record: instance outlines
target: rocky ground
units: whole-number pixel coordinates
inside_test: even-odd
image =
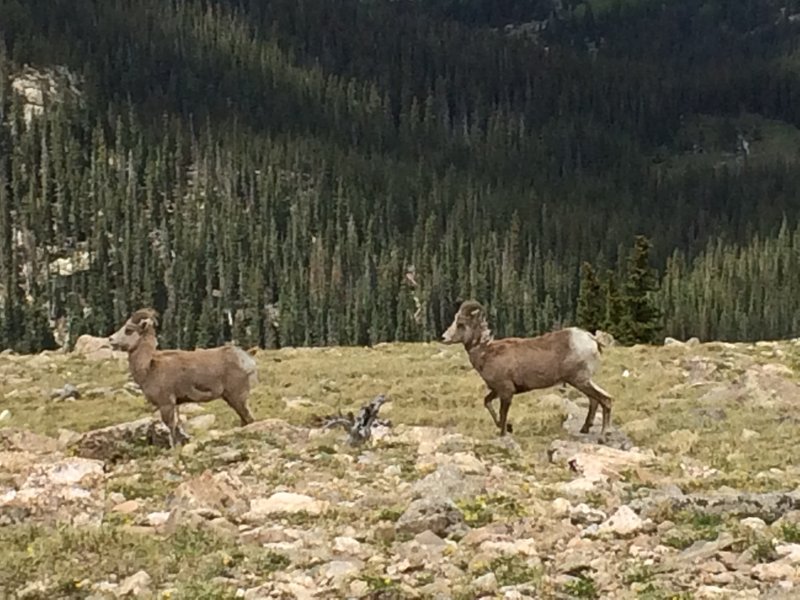
[[[127,378],[123,361],[56,355],[0,356],[0,483],[0,588],[8,598],[646,598],[793,598],[800,594],[800,471],[796,438],[800,386],[794,374],[800,344],[787,342],[746,345],[707,344],[609,350],[598,382],[616,395],[615,428],[606,444],[578,433],[586,406],[579,394],[557,388],[517,398],[511,412],[516,434],[497,439],[482,406],[482,385],[458,349],[421,344],[347,350],[287,350],[259,353],[263,381],[253,394],[254,411],[262,420],[240,429],[224,404],[188,405],[182,413],[192,441],[177,450],[163,448],[164,434]],[[386,392],[390,402],[380,412],[392,425],[378,427],[364,447],[350,447],[342,430],[322,430],[314,417],[366,403],[374,393]]]

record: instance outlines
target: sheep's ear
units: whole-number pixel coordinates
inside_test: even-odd
[[[483,309],[479,308],[475,308],[469,312],[469,316],[472,318],[476,318],[481,315]]]
[[[141,331],[145,331],[149,328],[154,328],[155,324],[154,319],[148,317],[139,321],[139,327]]]

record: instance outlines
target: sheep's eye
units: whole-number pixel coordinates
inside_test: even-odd
[[[127,335],[131,335],[134,333],[134,329],[130,327],[129,327],[125,329],[125,334]]]
[[[459,323],[461,322],[457,323],[457,329],[463,329],[465,327],[464,323]]]

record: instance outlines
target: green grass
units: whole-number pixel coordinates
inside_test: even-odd
[[[349,527],[368,532],[379,521],[397,521],[409,501],[408,487],[432,469],[418,462],[416,444],[402,438],[377,441],[365,448],[349,449],[339,429],[310,439],[276,421],[241,432],[236,415],[221,400],[204,405],[201,410],[215,414],[218,433],[197,433],[190,447],[170,451],[143,447],[110,468],[105,490],[141,501],[141,511],[130,515],[107,514],[102,528],[95,530],[14,525],[0,528],[0,589],[16,590],[37,580],[47,587],[42,597],[81,598],[93,583],[146,570],[153,579],[153,591],[173,590],[173,598],[229,598],[233,592],[223,581],[228,577],[258,586],[276,571],[305,567],[255,545],[241,545],[205,530],[180,530],[171,537],[139,532],[147,512],[167,510],[167,499],[178,484],[203,472],[228,470],[267,497],[278,484],[305,494],[334,485],[337,501],[323,517],[301,514],[268,518],[263,525],[341,532]],[[542,459],[552,440],[566,437],[558,388],[515,397],[510,414],[521,453],[498,444],[496,432],[482,402],[485,386],[469,365],[464,349],[430,344],[387,344],[369,348],[287,349],[258,353],[261,383],[251,392],[251,405],[258,420],[281,419],[302,427],[330,412],[354,410],[381,392],[390,397],[381,414],[398,426],[425,425],[468,436],[467,441],[456,439],[443,452],[470,451],[490,469],[503,469],[495,487],[458,503],[471,527],[546,518],[557,484],[575,477],[569,470]],[[798,362],[798,348],[786,341],[770,347],[741,344],[729,346],[608,348],[596,380],[615,397],[613,421],[639,446],[656,450],[656,464],[624,472],[625,493],[633,494],[659,480],[677,483],[687,491],[728,485],[745,490],[792,489],[798,485],[797,472],[786,466],[800,462],[794,423],[784,417],[792,410],[792,393],[779,394],[774,401],[758,404],[758,394],[703,396],[716,386],[727,387],[754,366],[777,361],[790,367]],[[150,415],[145,399],[120,390],[128,379],[126,363],[89,363],[78,357],[53,354],[34,357],[0,356],[0,408],[12,413],[1,425],[54,435],[62,428],[81,432]],[[701,539],[713,539],[736,525],[703,513],[664,514],[677,524],[662,542],[679,550]],[[546,570],[513,556],[486,562],[502,585],[528,584],[543,590],[549,583]],[[618,581],[640,586],[639,597],[670,598],[650,568],[621,565]],[[67,383],[110,389],[108,393],[54,405],[45,393]],[[388,596],[402,594],[399,581],[378,569],[359,575],[372,591]],[[690,386],[684,371],[690,359],[717,365],[708,385]],[[590,578],[572,580],[562,592],[587,599],[603,592]],[[414,536],[398,536],[371,545],[390,560],[399,545]],[[717,467],[719,474],[704,480],[684,471],[686,464]],[[771,557],[766,542],[746,540],[761,561]],[[312,408],[289,408],[283,399],[309,398]],[[459,550],[441,560],[467,565],[471,559]],[[790,542],[800,538],[797,527],[786,525],[780,535]],[[791,392],[799,381],[791,372],[779,384]],[[422,583],[439,576],[426,569],[413,575]],[[589,495],[583,501],[605,507],[604,495]],[[13,481],[14,473],[0,468],[0,481]],[[474,572],[453,585],[468,589]],[[760,433],[744,441],[743,429]],[[578,394],[567,392],[576,401],[583,402]],[[756,477],[774,467],[781,470]]]
[[[113,526],[104,526],[98,529],[51,528],[24,526],[0,527],[0,546],[2,550],[3,567],[0,571],[0,589],[15,590],[32,581],[43,581],[49,591],[41,597],[84,598],[86,581],[100,581],[115,576],[120,580],[143,569],[152,577],[152,589],[167,586],[182,590],[178,598],[196,598],[198,593],[211,594],[209,580],[236,572],[251,573],[266,578],[273,572],[285,568],[290,564],[285,558],[257,547],[239,545],[201,530],[181,528],[171,537],[135,534]]]
[[[596,380],[615,397],[613,419],[624,431],[626,423],[651,418],[652,426],[630,431],[634,443],[659,450],[673,475],[680,474],[678,460],[692,459],[724,471],[731,482],[749,486],[762,484],[752,477],[757,472],[800,462],[800,446],[794,443],[796,425],[782,417],[787,406],[729,405],[724,397],[711,403],[698,401],[712,386],[688,386],[680,362],[692,356],[718,363],[719,371],[712,376],[719,385],[729,382],[751,365],[766,362],[759,347],[737,344],[734,359],[723,357],[731,351],[712,344],[690,349],[675,347],[608,348]],[[278,418],[301,426],[328,412],[354,410],[381,392],[392,400],[382,410],[382,415],[399,424],[443,427],[487,443],[476,452],[487,461],[503,450],[489,445],[497,435],[482,402],[485,386],[469,365],[464,349],[433,344],[386,344],[371,348],[285,349],[258,353],[261,383],[251,392],[251,405],[257,419]],[[144,398],[120,390],[128,378],[125,362],[90,363],[78,357],[54,354],[43,357],[0,357],[0,410],[9,409],[12,416],[1,424],[53,435],[63,428],[80,432],[153,414]],[[562,411],[557,402],[538,400],[545,395],[559,393],[554,389],[516,396],[509,417],[515,428],[514,438],[528,456],[545,449],[552,439],[561,436]],[[54,404],[45,398],[45,392],[68,383],[111,388],[109,394]],[[217,416],[215,427],[223,431],[237,428],[238,418],[221,400],[203,405],[202,409]],[[310,399],[316,408],[288,408],[284,399],[301,396]],[[726,419],[700,418],[698,410],[710,411],[716,408],[725,410]],[[784,343],[785,358],[773,360],[789,364],[797,359],[797,349]],[[756,430],[761,436],[745,441],[741,438],[742,429]],[[676,438],[683,429],[692,433],[684,445]],[[12,382],[36,372],[32,382],[19,385]],[[227,444],[230,438],[204,441],[200,444]],[[263,444],[263,433],[253,434]],[[735,369],[724,368],[731,359]],[[569,394],[583,403],[579,394]],[[632,376],[621,376],[626,368]],[[281,445],[280,439],[266,442]],[[414,463],[400,467],[410,470]]]

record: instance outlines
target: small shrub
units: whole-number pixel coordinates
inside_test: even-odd
[[[679,532],[671,532],[662,540],[664,545],[674,548],[678,550],[683,550],[692,545],[696,541],[693,537],[683,532],[677,531]]]
[[[252,558],[251,565],[256,574],[261,575],[267,574],[284,569],[290,565],[291,561],[286,557],[274,552],[269,551]]]
[[[536,581],[541,577],[541,571],[537,568],[531,566],[522,558],[518,556],[501,556],[492,560],[488,569],[494,573],[500,586],[519,585]]]
[[[800,526],[796,523],[784,523],[781,527],[781,536],[783,540],[789,543],[800,543]]]
[[[396,582],[389,577],[381,576],[364,575],[360,578],[368,585],[369,590],[372,592],[390,590],[396,587]]]
[[[466,523],[473,527],[481,527],[493,521],[493,514],[491,510],[488,506],[484,497],[479,496],[470,500],[461,500],[456,503],[463,515]]]
[[[653,569],[648,565],[637,563],[630,568],[623,576],[623,581],[626,585],[630,585],[634,583],[645,583],[651,580],[653,576]]]
[[[759,563],[766,563],[775,561],[779,558],[770,540],[762,539],[756,542],[752,547],[752,555],[754,560]]]
[[[387,508],[380,511],[377,518],[380,521],[387,521],[396,522],[402,515],[404,511],[398,508]]]
[[[575,598],[596,599],[600,597],[593,580],[589,575],[582,575],[567,583],[563,587],[565,592]]]

